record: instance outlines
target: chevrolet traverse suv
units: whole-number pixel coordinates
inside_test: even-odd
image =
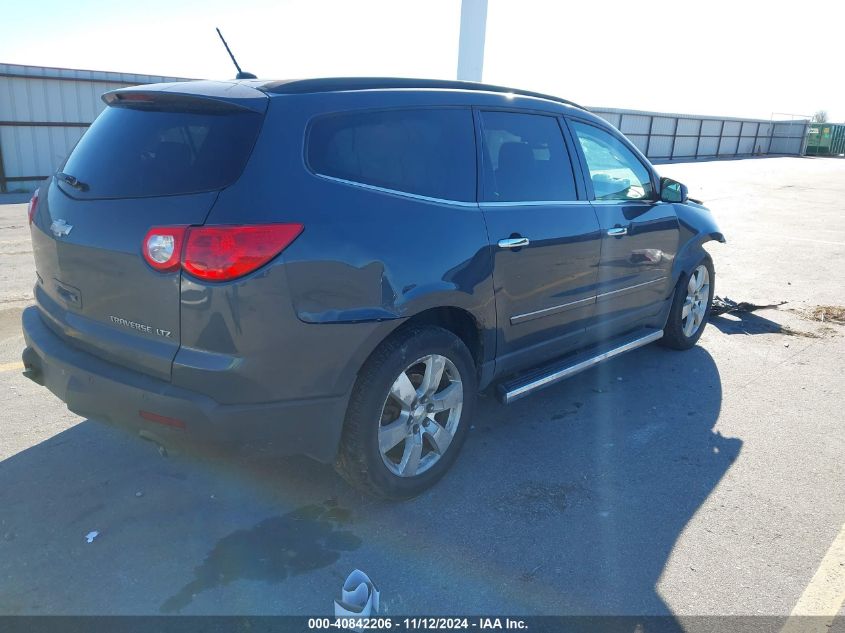
[[[176,436],[266,444],[333,464],[352,483],[385,498],[409,498],[433,484],[452,465],[467,434],[478,391],[492,385],[505,404],[630,349],[655,341],[680,350],[695,345],[706,323],[714,286],[714,266],[701,244],[724,239],[707,209],[688,198],[685,186],[662,177],[623,135],[589,111],[557,97],[481,84],[431,80],[347,78],[286,81],[185,82],[120,89],[103,95],[107,106],[59,169],[33,196],[29,211],[36,270],[35,305],[23,311],[25,373],[83,416],[127,426],[165,445]]]

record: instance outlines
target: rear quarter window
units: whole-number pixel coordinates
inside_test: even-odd
[[[445,108],[441,109],[412,109],[354,112],[324,116],[314,120],[309,131],[306,151],[308,165],[317,174],[427,197],[460,201],[474,201],[476,188],[476,156],[472,114],[470,109]]]
[[[88,199],[105,198],[127,198],[183,194],[220,189],[232,183],[240,175],[251,153],[263,118],[262,114],[244,110],[231,110],[204,112],[143,109],[110,106],[98,117],[74,149],[61,171],[74,177],[87,186],[87,191],[67,190],[71,195]]]

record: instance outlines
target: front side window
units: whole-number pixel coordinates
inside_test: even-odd
[[[472,115],[470,109],[418,109],[356,112],[327,116],[317,119],[312,126],[308,138],[307,157],[308,163],[314,173],[398,191],[447,200],[474,201],[476,186],[476,156]]]
[[[509,112],[488,111],[482,113],[484,200],[490,202],[543,201],[568,201],[577,199],[574,177],[571,161],[557,119],[549,116]]]
[[[649,173],[644,165],[624,143],[609,133],[597,127],[571,120],[572,129],[579,141],[584,154],[595,194],[596,200],[635,200],[654,199],[654,192]]]

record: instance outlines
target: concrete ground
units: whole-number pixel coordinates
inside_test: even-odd
[[[845,524],[845,380],[845,327],[808,317],[816,306],[845,304],[845,160],[773,158],[661,166],[660,172],[689,184],[692,196],[703,199],[720,221],[729,243],[712,245],[719,295],[759,303],[789,302],[779,309],[714,320],[695,349],[681,354],[651,345],[506,408],[484,397],[460,460],[439,485],[414,501],[392,505],[360,496],[327,468],[306,460],[205,450],[164,458],[149,444],[112,428],[69,414],[56,397],[20,376],[20,310],[30,302],[33,271],[24,205],[0,206],[0,614],[330,614],[344,578],[356,566],[370,574],[382,591],[383,610],[391,614],[789,614],[800,600],[822,600],[828,610],[841,610],[840,582],[845,560],[825,555]],[[95,529],[100,535],[89,545],[83,537]]]

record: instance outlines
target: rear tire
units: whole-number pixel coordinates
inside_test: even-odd
[[[471,354],[462,340],[452,333],[440,327],[426,326],[400,330],[381,344],[361,369],[348,406],[336,469],[350,484],[375,496],[396,500],[414,497],[436,483],[454,462],[465,439],[474,412],[477,393],[476,367]]]
[[[690,273],[684,275],[677,285],[672,305],[660,344],[676,350],[685,350],[694,346],[701,336],[708,321],[713,298],[715,277],[714,267],[710,255],[706,255],[692,268]]]

